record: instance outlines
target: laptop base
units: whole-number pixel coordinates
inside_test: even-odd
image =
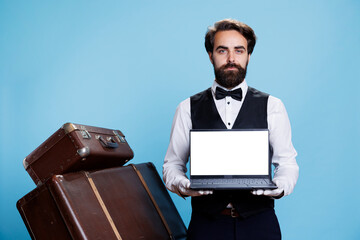
[[[275,185],[270,185],[272,186],[267,185],[259,186],[252,186],[235,184],[233,185],[227,184],[223,185],[221,184],[213,185],[205,184],[207,185],[195,184],[191,184],[190,187],[190,189],[197,190],[249,190],[264,189],[266,190],[277,189],[277,186]]]
[[[267,189],[277,189],[277,187],[270,179],[262,178],[257,178],[223,179],[218,179],[220,178],[214,179],[211,178],[207,179],[201,179],[191,178],[190,181],[191,183],[190,188],[196,190],[244,190]]]

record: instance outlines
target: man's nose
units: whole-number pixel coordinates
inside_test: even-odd
[[[229,51],[228,60],[229,63],[233,63],[235,61],[234,54],[232,51]]]

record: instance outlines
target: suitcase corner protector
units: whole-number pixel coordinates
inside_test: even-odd
[[[66,134],[67,134],[78,129],[75,124],[69,122],[64,124],[63,125],[61,128],[64,129],[65,133]]]
[[[26,157],[23,161],[23,165],[26,171],[28,169],[29,165],[30,164],[26,161]]]
[[[90,148],[87,146],[86,146],[82,148],[77,150],[77,154],[78,153],[80,157],[85,158],[89,156],[90,154]]]

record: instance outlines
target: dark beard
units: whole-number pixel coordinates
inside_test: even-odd
[[[227,63],[227,64],[217,69],[214,66],[214,69],[216,80],[220,85],[228,89],[231,89],[242,83],[245,78],[247,69],[247,63],[245,68],[243,68],[239,65],[232,63]],[[237,72],[236,70],[227,70],[226,72],[225,68],[233,67],[237,68]]]

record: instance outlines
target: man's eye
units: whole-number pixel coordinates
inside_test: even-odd
[[[244,53],[244,50],[236,50],[236,53],[240,54]]]
[[[227,51],[223,50],[219,50],[218,53],[225,53]]]

